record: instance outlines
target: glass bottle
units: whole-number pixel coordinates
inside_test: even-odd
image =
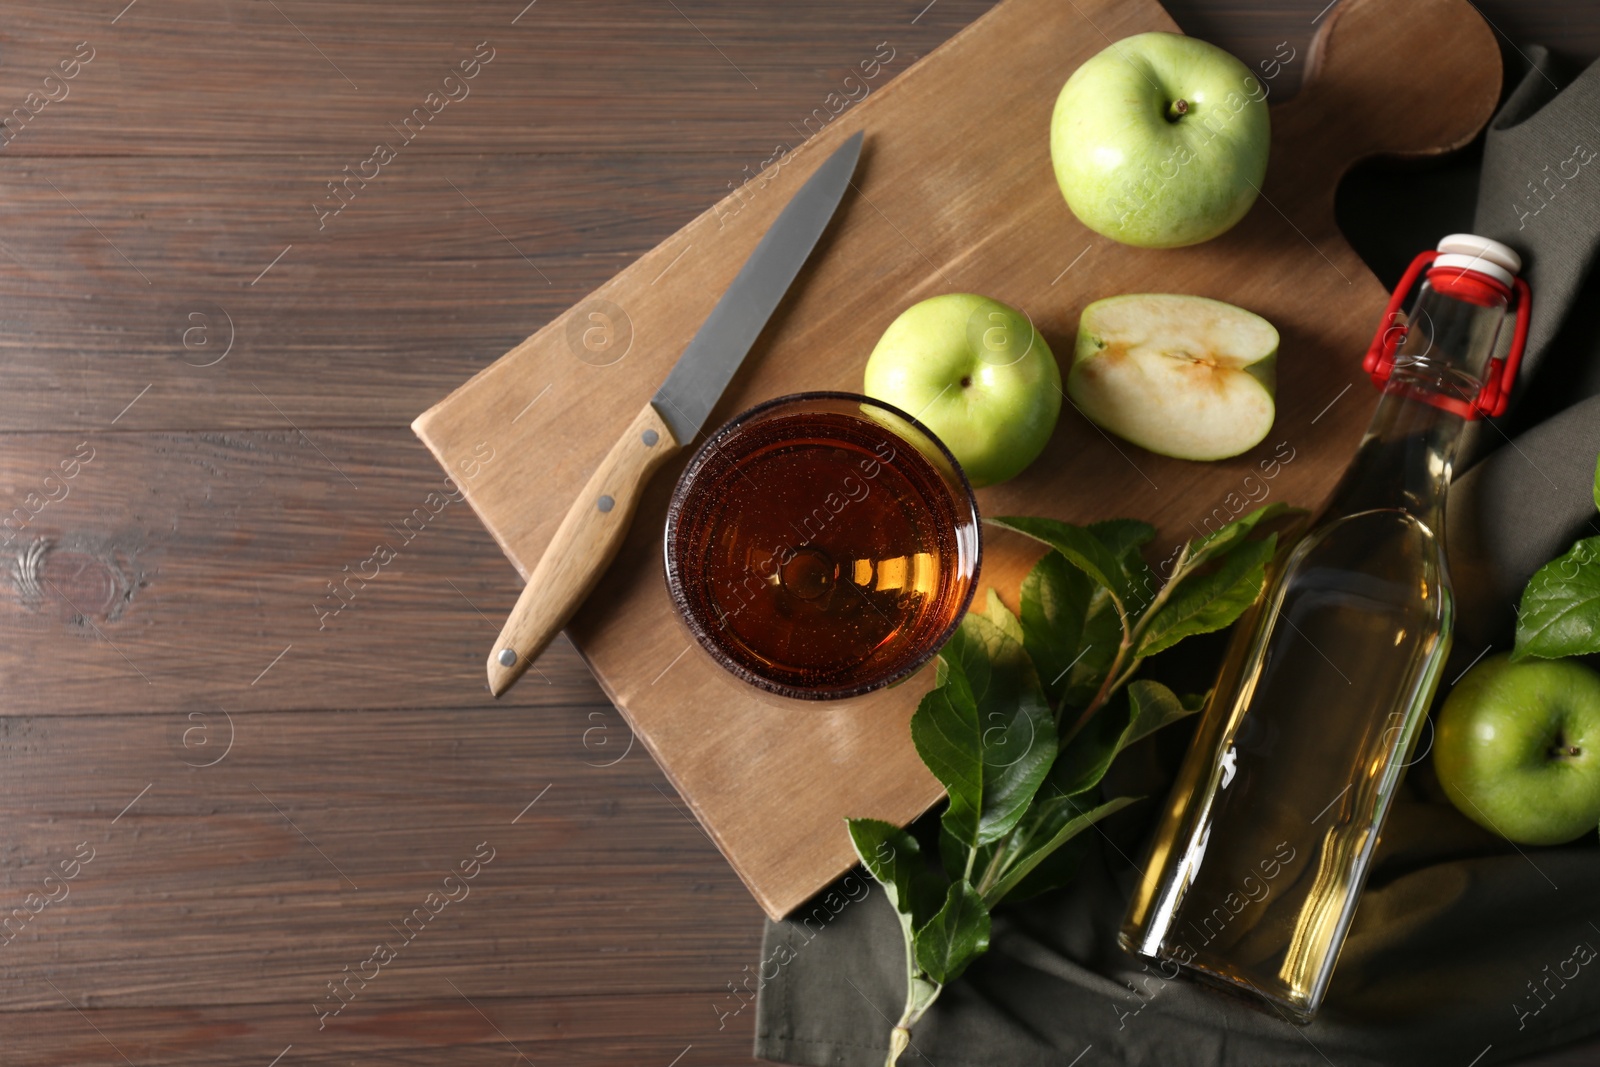
[[[1302,538],[1271,570],[1257,606],[1238,623],[1212,695],[1151,841],[1120,937],[1125,950],[1265,1002],[1295,1022],[1309,1022],[1323,1000],[1390,804],[1436,690],[1451,641],[1453,600],[1442,538],[1445,496],[1463,426],[1480,412],[1499,415],[1525,338],[1528,298],[1517,255],[1503,244],[1458,234],[1418,258],[1398,288],[1366,364],[1384,392],[1351,466]],[[1514,290],[1519,307],[1511,357],[1491,359]],[[1406,327],[1394,324],[1406,291],[1427,267]]]

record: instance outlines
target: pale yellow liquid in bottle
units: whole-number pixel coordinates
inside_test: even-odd
[[[1196,972],[1276,1001],[1290,1017],[1303,1018],[1320,1000],[1336,961],[1336,948],[1353,914],[1368,860],[1448,650],[1450,599],[1434,534],[1406,511],[1384,509],[1349,516],[1308,536],[1293,552],[1272,595],[1254,614],[1252,639],[1236,653],[1218,693],[1233,692],[1229,708],[1213,707],[1182,777],[1209,776],[1202,789],[1175,789],[1179,802],[1160,823],[1147,872],[1177,862],[1182,873],[1167,886],[1141,884],[1130,924],[1145,928],[1123,938],[1128,948],[1185,964]]]
[[[1471,306],[1423,286],[1391,381],[1353,462],[1323,515],[1269,577],[1263,598],[1239,623],[1212,697],[1153,836],[1121,935],[1122,946],[1144,957],[1178,963],[1187,973],[1254,996],[1288,1019],[1309,1021],[1326,993],[1383,825],[1443,669],[1453,624],[1453,601],[1439,529],[1462,417],[1431,399],[1475,396],[1504,311],[1504,303]]]

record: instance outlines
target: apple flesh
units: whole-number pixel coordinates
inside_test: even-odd
[[[1280,335],[1266,319],[1230,304],[1194,296],[1163,294],[1132,294],[1095,301],[1083,310],[1066,392],[1085,416],[1104,429],[1153,452],[1188,460],[1215,460],[1245,452],[1264,439],[1275,419],[1275,367]]]
[[[945,294],[908,307],[885,331],[867,362],[863,392],[903,409],[932,431],[953,454],[975,487],[998,483],[1016,476],[1040,454],[1054,429],[1062,401],[1061,376],[1055,357],[1024,314],[1000,302],[974,294]]]
[[[1233,227],[1251,208],[1265,176],[1271,140],[1266,89],[1239,60],[1212,44],[1177,34],[1152,31],[1119,40],[1080,66],[1065,83],[1053,111],[1050,148],[1058,183],[1072,211],[1088,228],[1120,242],[1143,247],[1170,248],[1206,241]]]
[[[1438,716],[1433,757],[1436,774],[1453,804],[1471,820],[1514,842],[1535,845],[1560,844],[1594,832],[1600,824],[1600,674],[1573,660],[1532,660],[1514,663],[1503,653],[1476,665],[1449,694]]]

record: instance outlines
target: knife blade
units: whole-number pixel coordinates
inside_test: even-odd
[[[817,168],[779,214],[679,358],[663,384],[604,457],[556,531],[502,629],[487,662],[488,687],[496,698],[514,683],[568,621],[620,548],[643,488],[656,469],[697,436],[727,386],[820,239],[850,184],[864,138],[858,131]]]

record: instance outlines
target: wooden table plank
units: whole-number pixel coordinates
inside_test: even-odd
[[[201,709],[459,708],[487,702],[481,653],[516,597],[515,573],[429,455],[407,430],[314,430],[304,436],[287,427],[281,430],[217,433],[12,434],[0,456],[0,549],[9,560],[0,605],[0,680],[9,714],[140,714]],[[591,705],[604,700],[569,645],[505,702],[524,707]],[[479,457],[465,456],[471,471],[517,461],[487,440]]]
[[[319,235],[300,161],[107,160],[87,169],[70,159],[3,160],[13,179],[0,203],[0,352],[8,385],[0,397],[0,430],[221,429],[338,426],[404,426],[446,392],[700,212],[718,192],[707,172],[728,173],[729,163],[674,153],[652,160],[651,196],[639,199],[637,164],[616,156],[410,160],[356,200]],[[209,180],[180,200],[169,192],[202,166]]]
[[[295,1003],[316,1030],[313,1001],[332,1009],[325,984],[359,968],[378,942],[388,942],[398,956],[364,987],[356,982],[337,1024],[357,1028],[386,1001],[432,998],[454,981],[470,994],[540,997],[702,993],[701,1013],[752,958],[759,940],[759,912],[614,710],[576,707],[532,710],[498,706],[431,712],[169,714],[156,720],[128,716],[7,718],[0,739],[0,801],[11,845],[0,873],[0,898],[8,913],[31,893],[58,898],[25,922],[14,920],[0,949],[0,985],[7,1010],[62,1008],[51,980],[83,1007]],[[638,890],[646,885],[681,909],[691,901],[723,918],[711,925],[643,902]],[[421,906],[438,913],[413,926],[405,921]],[[60,864],[77,856],[76,877],[62,880]]]
[[[297,1005],[267,1005],[242,1016],[237,1007],[115,1008],[37,1012],[28,1031],[7,1036],[6,1062],[43,1067],[126,1067],[127,1063],[220,1067],[266,1067],[281,1055],[283,1067],[380,1063],[397,1067],[443,1063],[465,1067],[501,1067],[514,1062],[601,1065],[743,1064],[750,1061],[749,1011],[720,1030],[704,1026],[705,996],[695,993],[531,997],[487,994],[457,981],[461,994],[441,980],[439,994],[384,1003],[361,1028],[330,1027],[305,1038],[304,1009]],[[653,1020],[650,1033],[641,1032],[640,1020]]]
[[[899,53],[888,73],[901,69],[992,5],[986,0],[901,0],[873,5],[834,0],[753,11],[733,0],[668,5],[606,0],[582,4],[505,0],[471,5],[405,0],[385,4],[192,0],[142,0],[113,24],[115,2],[23,5],[7,10],[7,32],[15,41],[0,72],[0,101],[21,100],[86,39],[94,56],[5,152],[78,155],[294,153],[315,157],[307,181],[356,163],[418,106],[435,112],[402,152],[618,151],[632,158],[694,145],[710,148],[739,138],[785,136],[835,89],[861,94],[842,80],[885,39]],[[444,78],[474,56],[493,56],[470,80],[445,85]]]

